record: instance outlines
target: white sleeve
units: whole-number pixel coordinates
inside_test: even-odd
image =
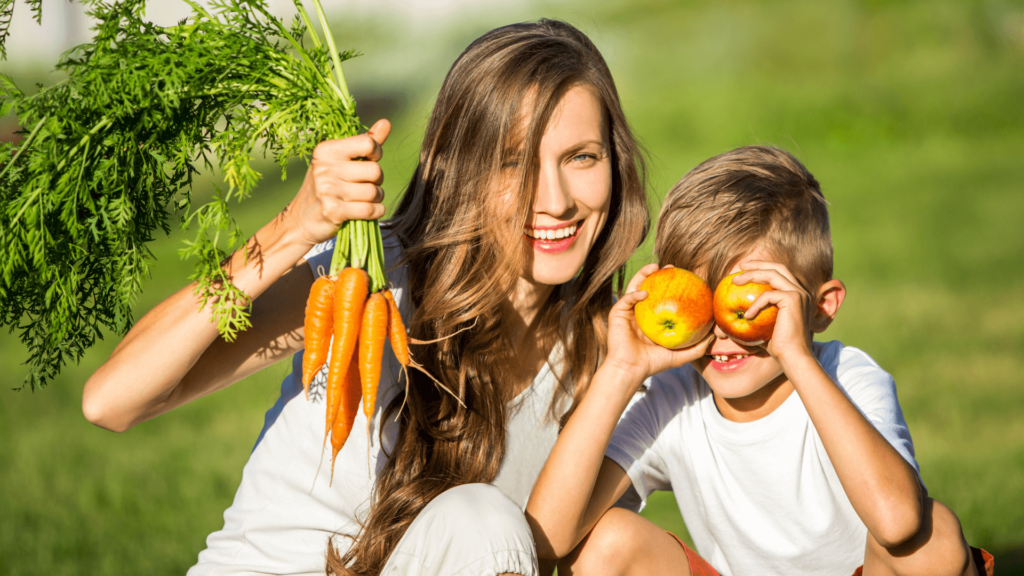
[[[858,408],[879,432],[915,470],[920,478],[920,470],[915,458],[914,446],[898,400],[894,379],[865,353],[855,347],[843,347],[839,353],[838,364],[835,375],[837,381]]]
[[[303,257],[311,268],[315,279],[329,274],[336,238],[335,237],[316,245]]]
[[[676,370],[654,376],[648,389],[630,404],[619,421],[610,441],[605,455],[619,465],[630,477],[632,488],[615,505],[637,511],[643,508],[649,495],[656,490],[671,490],[669,471],[662,453],[666,448],[670,448],[679,442],[665,441],[666,428],[685,402],[686,397],[681,380]]]

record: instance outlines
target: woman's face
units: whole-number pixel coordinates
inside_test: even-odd
[[[610,149],[602,104],[588,87],[575,87],[566,93],[553,113],[539,146],[539,173],[530,214],[522,232],[527,251],[527,262],[521,277],[532,284],[557,285],[570,281],[579,270],[607,221],[612,193],[612,170]]]

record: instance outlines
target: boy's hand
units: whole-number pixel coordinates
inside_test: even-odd
[[[650,264],[640,269],[628,284],[626,294],[613,306],[609,317],[608,356],[606,361],[609,365],[633,375],[641,380],[663,371],[681,366],[703,356],[714,337],[713,333],[709,333],[705,339],[693,346],[678,350],[670,350],[654,343],[643,333],[637,324],[633,308],[635,304],[647,298],[647,292],[638,288],[648,276],[659,269],[657,264]]]
[[[811,355],[811,347],[812,335],[811,322],[815,312],[817,303],[815,298],[800,286],[786,266],[778,263],[754,260],[739,263],[743,272],[732,280],[737,285],[742,285],[752,282],[771,285],[772,290],[762,293],[751,305],[744,315],[749,319],[757,316],[758,312],[770,305],[778,306],[779,311],[771,339],[762,346],[785,367],[785,359],[803,355]]]

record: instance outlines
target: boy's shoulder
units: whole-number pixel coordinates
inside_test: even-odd
[[[825,371],[851,398],[858,406],[861,400],[869,400],[861,397],[873,390],[872,397],[876,393],[895,393],[895,384],[891,375],[886,371],[868,354],[859,348],[848,346],[837,340],[826,342],[814,342],[814,351],[819,363]]]

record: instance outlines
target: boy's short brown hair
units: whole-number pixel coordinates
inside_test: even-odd
[[[804,288],[813,294],[821,284],[831,279],[833,267],[833,252],[826,201],[814,176],[792,155],[777,148],[762,146],[747,146],[730,151],[705,161],[685,175],[668,193],[661,209],[656,233],[655,252],[661,265],[669,264],[703,274],[713,290],[736,262],[754,249],[758,243],[778,261],[789,269]]]

